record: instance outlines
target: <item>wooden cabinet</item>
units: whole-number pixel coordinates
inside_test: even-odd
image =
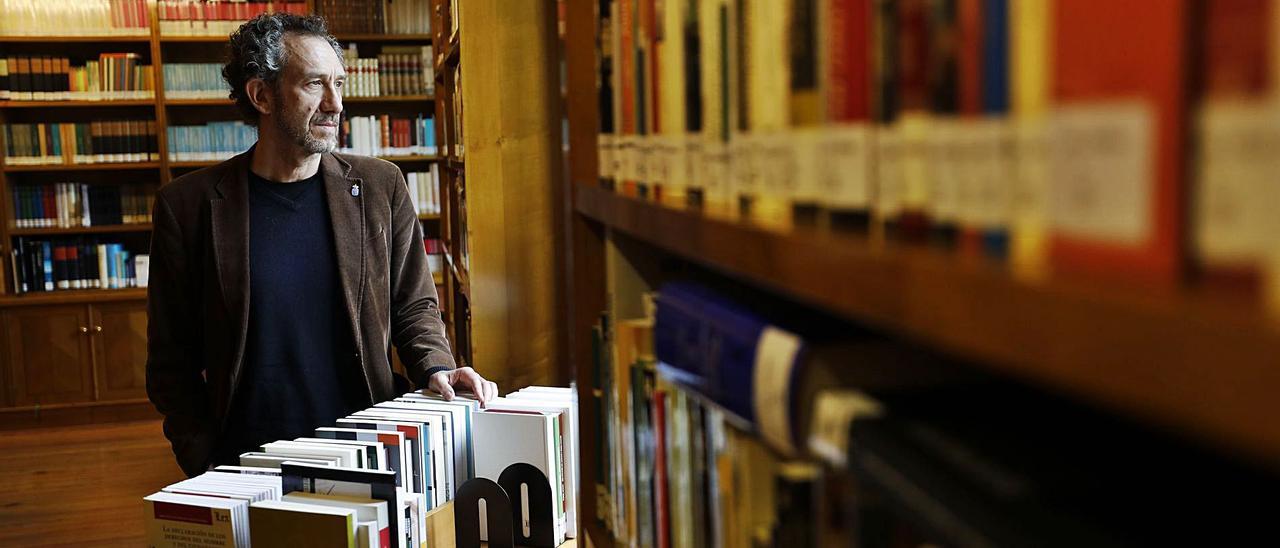
[[[107,303],[24,306],[4,309],[0,314],[5,350],[0,359],[5,387],[3,404],[8,407],[24,407],[60,404],[128,400],[145,398],[146,329],[147,321],[145,300]]]
[[[94,392],[88,307],[81,305],[60,305],[56,306],[25,307],[6,310],[3,314],[4,336],[8,350],[5,356],[8,385],[8,404],[14,406],[90,401],[94,400]]]
[[[146,398],[147,318],[145,302],[126,302],[91,306],[92,324],[90,328],[93,341],[94,369],[98,385],[98,400],[107,400]]]

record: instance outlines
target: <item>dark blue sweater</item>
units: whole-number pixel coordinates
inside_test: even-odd
[[[216,463],[236,463],[241,452],[258,450],[261,443],[312,435],[315,427],[330,425],[338,418],[370,405],[367,384],[355,359],[354,340],[342,296],[331,223],[321,174],[293,183],[274,183],[249,173],[250,236],[250,288],[249,321],[243,369],[215,455]]]

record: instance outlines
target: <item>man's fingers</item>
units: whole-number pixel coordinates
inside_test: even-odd
[[[451,384],[452,379],[450,374],[446,372],[442,372],[432,376],[430,384],[432,388],[443,397],[446,401],[450,401],[454,398],[455,394]]]

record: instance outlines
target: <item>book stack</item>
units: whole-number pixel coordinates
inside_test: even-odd
[[[398,0],[394,2],[383,0],[320,0],[315,3],[316,12],[325,17],[332,33],[421,34],[431,33],[430,20],[431,9],[428,0]]]
[[[211,122],[204,125],[186,126],[172,126],[167,127],[169,155],[170,161],[222,161],[247,150],[257,141],[257,129],[239,121]]]
[[[217,63],[168,63],[163,66],[163,80],[166,99],[225,99],[229,97],[230,88],[221,75],[222,65]]]
[[[13,184],[11,190],[16,228],[65,228],[144,223],[151,223],[151,205],[154,196],[153,185],[92,185],[84,183],[55,183],[51,184]]]
[[[430,172],[411,172],[405,174],[411,199],[419,215],[439,215],[441,211],[441,203],[439,193],[439,170],[437,164],[432,164]]]
[[[208,546],[234,546],[236,534],[248,535],[256,545],[416,547],[425,545],[427,512],[453,500],[459,485],[477,476],[495,481],[511,463],[529,463],[546,475],[552,494],[556,544],[576,535],[577,416],[571,388],[528,387],[490,402],[484,409],[465,393],[447,402],[430,392],[413,392],[337,420],[333,426],[318,427],[313,436],[264,444],[259,451],[242,453],[239,466],[221,466],[197,478],[169,486],[155,496],[167,493],[193,497],[183,502],[192,506],[224,504],[229,494],[247,509],[248,520],[222,534],[224,540]],[[162,535],[164,527],[179,527],[173,520],[155,514],[149,506],[145,517],[152,546],[177,546]],[[279,487],[265,495],[244,483]]]
[[[97,61],[87,61],[84,66],[71,66],[67,57],[38,56],[34,57],[14,56],[0,59],[0,100],[29,101],[149,99],[154,97],[155,84],[151,65],[141,65],[141,56],[134,53],[102,53]]]
[[[420,115],[414,118],[393,118],[389,115],[344,117],[340,128],[339,145],[342,152],[373,156],[393,156],[428,155],[436,153],[434,125],[434,119]]]
[[[744,2],[701,0],[684,9],[655,10],[643,1],[611,0],[600,12],[600,182],[626,195],[702,207],[737,217],[782,225],[794,221],[1006,262],[1019,274],[1073,273],[1161,285],[1185,282],[1194,270],[1256,273],[1278,254],[1264,240],[1277,233],[1277,195],[1258,181],[1274,171],[1275,155],[1253,153],[1274,148],[1275,90],[1276,7],[1272,1],[1209,2],[1202,18],[1190,2],[1129,2],[1123,10],[1106,1],[954,0]]]
[[[84,123],[35,123],[9,124],[4,126],[6,150],[5,161],[7,165],[33,165],[82,164],[155,161],[159,158],[155,122],[151,120],[119,120]]]
[[[75,289],[119,289],[131,287],[145,287],[150,256],[131,253],[120,243],[111,243],[92,237],[41,239],[18,237],[11,251],[15,293],[40,292]]]
[[[302,15],[307,14],[306,1],[265,1],[261,0],[233,1],[209,0],[159,0],[157,4],[160,32],[164,36],[220,36],[225,38],[242,24],[252,18],[265,13],[280,12]]]
[[[356,44],[352,43],[344,50],[344,61],[347,71],[347,79],[343,89],[343,95],[353,97],[365,97],[415,95],[428,94],[434,92],[434,68],[432,62],[432,46],[384,46],[376,58],[359,58]]]
[[[0,0],[0,36],[48,36],[51,28],[66,36],[104,36],[121,35],[146,37],[149,33],[149,13],[147,0],[44,0],[37,2],[18,0]]]

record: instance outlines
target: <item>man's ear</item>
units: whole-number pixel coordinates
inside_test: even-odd
[[[255,78],[246,83],[246,94],[249,100],[262,115],[270,115],[274,108],[274,96],[269,84],[260,78]]]

